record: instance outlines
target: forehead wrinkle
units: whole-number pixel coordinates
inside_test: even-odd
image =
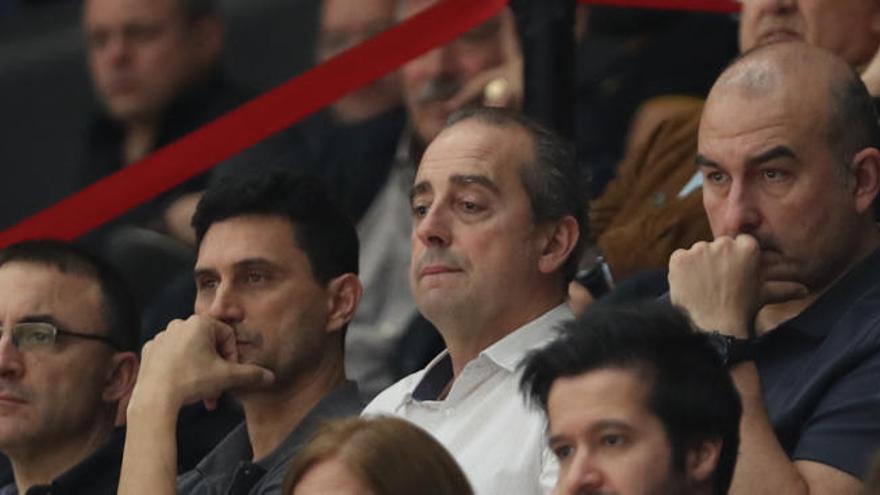
[[[698,166],[720,167],[735,156],[747,166],[752,167],[786,156],[800,162],[814,143],[824,143],[826,126],[820,119],[809,119],[803,108],[793,106],[788,102],[780,102],[778,98],[766,97],[747,99],[742,95],[728,95],[717,98],[712,106],[707,108],[700,125],[698,141],[698,153],[695,161]],[[750,113],[761,112],[753,117],[732,117],[734,111],[746,115]],[[735,145],[735,151],[730,150]]]
[[[474,174],[455,174],[449,177],[449,183],[462,187],[476,185],[486,188],[497,194],[500,190],[497,184],[487,176]]]
[[[497,126],[473,120],[465,120],[443,130],[429,147],[419,168],[420,172],[438,165],[453,164],[455,169],[460,171],[464,168],[478,170],[489,178],[503,173],[503,169],[514,167],[519,171],[526,162],[535,161],[535,152],[531,138],[525,130],[515,126]],[[479,137],[475,138],[463,129],[471,129],[475,132],[480,132]],[[511,139],[510,132],[517,133],[527,139]],[[437,149],[442,149],[444,154],[437,156]]]
[[[104,295],[97,280],[80,273],[62,271],[56,267],[37,262],[23,261],[13,261],[2,266],[3,270],[21,270],[17,276],[28,276],[18,295],[6,298],[5,302],[12,302],[16,307],[4,307],[4,310],[10,310],[20,322],[25,316],[47,315],[60,325],[70,328],[81,328],[106,331],[107,323],[104,313]],[[0,320],[12,317],[8,312]]]

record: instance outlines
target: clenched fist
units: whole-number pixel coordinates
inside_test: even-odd
[[[238,363],[234,329],[219,321],[196,315],[185,320],[173,320],[167,328],[144,346],[142,353],[142,362],[135,391],[144,394],[162,397],[170,401],[176,407],[202,400],[211,408],[215,399],[224,391],[236,387],[270,384],[274,378],[272,372],[255,365]]]
[[[762,272],[761,250],[757,240],[748,234],[740,234],[736,238],[720,237],[711,242],[698,242],[688,250],[679,249],[670,257],[669,272],[670,296],[673,303],[685,309],[698,327],[705,330],[713,330],[742,339],[748,338],[756,315],[763,305],[804,297],[807,292],[806,287],[795,281],[767,280]]]

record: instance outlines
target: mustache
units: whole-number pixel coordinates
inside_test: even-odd
[[[464,84],[457,78],[445,77],[429,79],[417,92],[416,97],[417,102],[422,103],[427,103],[448,100],[459,92]]]
[[[250,329],[245,328],[239,325],[231,325],[233,329],[236,341],[241,341],[249,343],[254,345],[258,345],[262,343],[263,338],[261,332]]]
[[[415,273],[421,273],[424,267],[430,265],[441,265],[455,267],[457,268],[463,266],[463,259],[451,251],[445,250],[429,249],[417,260],[415,260]]]
[[[753,233],[749,235],[751,235],[758,241],[759,246],[762,251],[768,251],[781,252],[778,244],[775,239],[770,236],[766,235],[757,235]]]

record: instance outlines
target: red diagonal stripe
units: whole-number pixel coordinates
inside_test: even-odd
[[[732,13],[741,11],[741,2],[733,0],[579,0],[579,3],[585,4],[643,8],[687,10],[709,12]]]
[[[130,166],[93,184],[79,192],[32,216],[0,234],[0,247],[25,239],[47,237],[71,240],[93,229],[251,146],[322,108],[344,95],[387,74],[412,59],[455,38],[492,17],[507,5],[508,0],[445,0],[381,34],[272,90]]]

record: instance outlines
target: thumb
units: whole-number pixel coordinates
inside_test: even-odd
[[[761,301],[762,305],[780,303],[802,298],[808,295],[808,288],[803,284],[797,282],[783,281],[769,281],[764,283],[761,289]]]
[[[226,382],[230,388],[234,388],[271,385],[274,381],[275,377],[273,372],[265,368],[251,364],[247,364],[229,363]]]

